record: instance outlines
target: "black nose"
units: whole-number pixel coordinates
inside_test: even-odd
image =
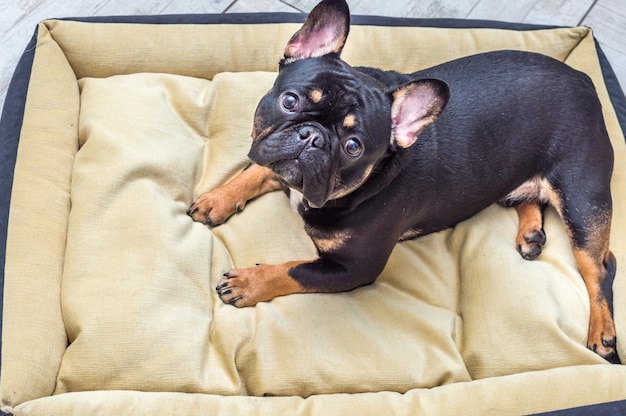
[[[304,126],[299,131],[300,138],[303,140],[309,141],[313,147],[320,148],[324,148],[324,139],[322,134],[318,130],[314,128],[309,126]]]

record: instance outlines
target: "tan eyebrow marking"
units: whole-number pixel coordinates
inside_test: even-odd
[[[348,128],[352,128],[356,126],[357,122],[356,123],[356,118],[354,114],[348,114],[344,119],[343,123],[344,127]]]
[[[321,102],[321,101],[323,97],[323,92],[319,89],[314,89],[309,92],[309,97],[314,103],[318,104],[317,103]]]

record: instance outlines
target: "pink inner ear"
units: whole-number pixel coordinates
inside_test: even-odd
[[[303,43],[298,40],[292,40],[287,46],[285,51],[285,55],[289,57],[293,57],[300,56],[301,52],[299,52],[302,48],[302,44]]]
[[[398,146],[406,148],[412,145],[417,139],[418,134],[427,126],[435,120],[441,108],[439,107],[440,103],[438,98],[430,86],[418,84],[411,84],[413,85],[400,89],[395,93],[394,102],[392,108],[392,119],[394,138]]]
[[[420,126],[420,120],[416,118],[416,114],[415,110],[411,108],[412,104],[406,100],[394,120],[394,134],[397,145],[404,148],[411,146],[416,141],[417,135],[421,129]]]
[[[341,22],[330,21],[323,25],[318,25],[312,28],[303,27],[300,31],[295,34],[290,41],[285,50],[286,56],[299,59],[323,56],[331,52],[340,52],[344,40],[342,34],[338,33],[338,26]]]
[[[333,26],[327,26],[322,28],[310,35],[308,41],[309,47],[306,51],[307,56],[311,57],[314,56],[319,56],[331,52],[335,48],[337,41],[337,35]]]
[[[397,145],[403,148],[411,146],[416,140],[417,136],[416,131],[419,130],[417,121],[407,120],[406,121],[398,120],[398,124],[394,129],[394,134]]]

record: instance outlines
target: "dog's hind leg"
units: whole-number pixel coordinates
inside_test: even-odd
[[[565,225],[571,240],[577,265],[585,283],[590,299],[590,318],[587,343],[587,347],[612,363],[620,363],[616,347],[616,334],[613,316],[613,283],[616,271],[616,259],[609,249],[609,244],[612,210],[610,191],[608,187],[609,179],[604,180],[599,182],[588,181],[589,186],[583,186],[584,182],[568,181],[571,185],[567,189],[555,187],[559,196],[559,202],[556,207]],[[599,186],[602,182],[607,186]]]
[[[516,239],[516,247],[521,256],[527,260],[533,260],[541,253],[542,249],[546,242],[546,236],[543,230],[543,213],[544,205],[537,200],[527,200],[514,205],[519,217],[519,227]]]
[[[574,249],[575,257],[589,293],[591,310],[587,346],[592,350],[610,362],[615,363],[620,363],[616,348],[616,335],[613,317],[613,292],[612,287],[616,269],[616,259],[608,249],[604,254],[599,254],[592,247]]]
[[[516,249],[525,260],[533,260],[541,253],[546,241],[546,236],[543,229],[543,212],[546,205],[554,195],[550,186],[544,178],[537,176],[525,182],[511,192],[499,202],[506,207],[515,207],[519,218],[518,232],[516,238]]]

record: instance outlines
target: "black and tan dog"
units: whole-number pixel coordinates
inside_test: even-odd
[[[609,361],[617,362],[616,337],[612,313],[612,286],[617,264],[608,246],[612,211],[610,190],[613,156],[595,89],[588,77],[551,58],[532,53],[505,51],[470,56],[408,75],[368,68],[353,68],[339,58],[349,31],[349,10],[344,0],[324,0],[312,11],[301,29],[288,42],[275,84],[257,107],[249,156],[254,163],[226,184],[201,195],[188,211],[194,220],[216,226],[243,208],[247,201],[264,193],[287,187],[296,199],[308,233],[320,253],[316,259],[230,270],[216,288],[222,301],[241,307],[292,293],[348,291],[373,282],[384,267],[395,243],[448,228],[470,217],[495,202],[514,207],[520,216],[517,249],[526,260],[538,257],[546,240],[542,225],[543,208],[549,203],[557,210],[569,234],[576,260],[592,302],[587,346]]]

